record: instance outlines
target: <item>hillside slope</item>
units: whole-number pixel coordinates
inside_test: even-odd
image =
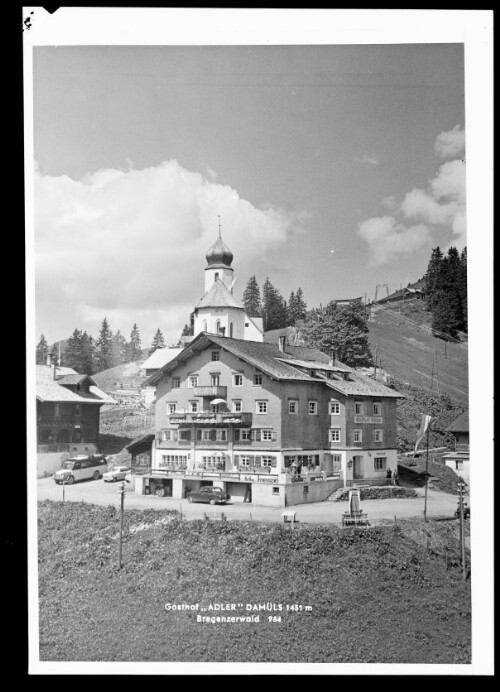
[[[447,343],[432,336],[425,327],[426,318],[425,305],[418,301],[421,305],[407,306],[402,314],[395,309],[379,308],[373,311],[371,319],[368,323],[370,344],[374,358],[377,352],[378,365],[402,382],[440,394],[448,394],[455,402],[468,406],[468,350],[466,344]]]
[[[98,386],[105,391],[114,391],[118,387],[131,388],[140,387],[146,378],[145,374],[141,367],[144,360],[122,364],[94,374],[92,377]]]

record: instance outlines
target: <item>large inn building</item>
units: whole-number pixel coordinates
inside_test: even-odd
[[[233,275],[231,254],[220,236],[207,255],[205,294],[194,310],[195,336],[185,348],[148,378],[146,385],[156,386],[156,430],[151,451],[151,466],[135,476],[136,492],[161,494],[183,499],[187,492],[203,485],[212,485],[227,489],[233,500],[280,507],[325,499],[337,488],[358,483],[385,483],[388,469],[396,469],[396,403],[401,394],[347,367],[330,355],[313,348],[289,345],[283,336],[275,343],[263,343],[262,321],[250,318],[232,295]]]

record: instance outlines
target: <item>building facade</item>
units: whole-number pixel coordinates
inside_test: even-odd
[[[76,373],[73,369],[49,365],[36,365],[37,463],[37,477],[53,474],[68,456],[78,454],[95,454],[98,450],[100,409],[103,404],[116,404],[115,400],[97,387],[91,377]]]
[[[385,484],[388,470],[397,468],[396,403],[401,394],[350,369],[316,349],[287,345],[283,336],[278,345],[200,333],[183,351],[146,382],[156,388],[156,430],[149,471],[135,477],[136,491],[140,493],[156,493],[179,498],[203,485],[216,485],[230,493],[232,500],[279,507],[326,499],[336,488],[359,483]]]

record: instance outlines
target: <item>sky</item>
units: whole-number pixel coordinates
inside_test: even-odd
[[[286,298],[300,287],[309,309],[337,298],[374,297],[377,285],[387,284],[391,292],[423,276],[433,247],[466,246],[465,209],[464,58],[462,44],[242,46],[36,46],[33,53],[33,120],[35,171],[35,244],[36,330],[51,342],[69,337],[76,327],[97,336],[103,318],[128,338],[135,322],[147,347],[159,327],[170,345],[175,342],[204,289],[205,252],[216,239],[220,214],[223,239],[234,254],[235,296],[240,300],[248,278],[254,274],[261,287],[267,276]]]

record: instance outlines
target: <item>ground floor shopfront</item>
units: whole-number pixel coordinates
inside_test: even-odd
[[[152,455],[152,468],[134,477],[135,492],[139,494],[155,494],[176,499],[185,499],[190,491],[194,491],[205,485],[219,487],[231,495],[231,503],[245,502],[263,506],[280,507],[323,501],[338,488],[361,484],[381,485],[387,483],[388,469],[392,473],[397,467],[396,450],[272,450],[268,451],[236,450],[231,454],[226,450],[196,450],[196,455],[176,449],[155,449]]]

